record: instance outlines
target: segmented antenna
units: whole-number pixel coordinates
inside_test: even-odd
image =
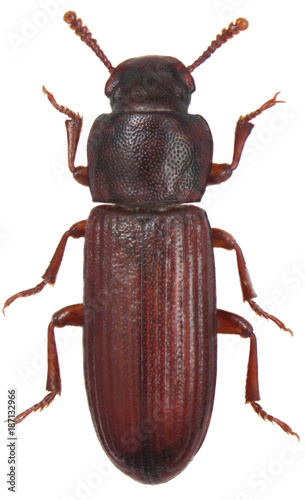
[[[246,30],[248,28],[249,24],[247,20],[243,18],[238,18],[235,23],[232,22],[227,29],[223,29],[221,34],[218,34],[216,38],[202,55],[189,66],[187,68],[189,72],[191,72],[204,62],[207,59],[220,47],[235,35],[242,31]]]
[[[110,62],[104,53],[99,46],[96,40],[92,38],[92,35],[87,26],[83,26],[83,23],[81,19],[77,17],[76,13],[72,11],[69,11],[65,13],[63,18],[66,23],[69,24],[71,29],[74,30],[76,35],[80,36],[81,40],[88,46],[89,46],[101,61],[102,61],[109,71],[111,73],[114,69]]]

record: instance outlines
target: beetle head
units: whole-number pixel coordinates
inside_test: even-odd
[[[129,59],[123,62],[114,68],[109,60],[87,27],[83,25],[82,20],[72,11],[67,11],[64,16],[64,20],[77,35],[88,45],[107,68],[111,75],[106,84],[105,90],[106,96],[110,98],[111,107],[115,111],[147,111],[172,110],[186,112],[190,103],[191,95],[196,88],[191,73],[208,58],[220,47],[235,35],[248,28],[248,21],[240,17],[235,23],[231,23],[228,28],[223,30],[200,57],[187,67],[176,58],[167,56],[147,56]]]
[[[145,56],[126,60],[120,64],[112,71],[111,75],[106,84],[105,91],[106,96],[110,99],[111,106],[114,111],[124,111],[129,110],[136,111],[159,110],[167,110],[186,111],[189,105],[191,97],[191,93],[195,91],[195,83],[190,73],[181,61],[173,57],[163,56]]]

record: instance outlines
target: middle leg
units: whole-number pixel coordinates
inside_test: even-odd
[[[257,296],[254,290],[244,257],[241,249],[232,235],[221,229],[212,228],[213,248],[222,248],[228,250],[234,250],[236,254],[238,270],[240,281],[243,298],[244,301],[248,303],[254,312],[260,316],[273,321],[277,326],[293,335],[291,329],[287,328],[284,323],[274,316],[263,310],[253,299]]]
[[[56,281],[57,276],[63,257],[68,238],[71,237],[77,239],[85,236],[85,232],[86,220],[78,222],[71,226],[69,230],[65,232],[60,241],[52,258],[48,267],[42,277],[43,281],[34,287],[17,293],[7,299],[3,307],[3,314],[5,314],[4,310],[18,298],[31,296],[42,291],[46,284],[54,285]]]

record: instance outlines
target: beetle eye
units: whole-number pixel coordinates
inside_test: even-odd
[[[119,77],[113,74],[112,74],[107,81],[105,87],[105,94],[108,98],[109,97],[114,88],[118,85],[119,81]]]
[[[182,81],[186,86],[189,92],[193,93],[195,90],[195,84],[194,80],[192,76],[185,66],[182,63],[178,63],[176,67],[177,72],[178,70],[179,76]]]

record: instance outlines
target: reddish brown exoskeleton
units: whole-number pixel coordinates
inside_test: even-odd
[[[82,125],[81,116],[58,104],[52,94],[43,88],[51,104],[59,111],[67,115],[68,165],[76,180],[90,189],[93,201],[107,204],[95,207],[87,220],[76,223],[63,235],[41,283],[8,299],[5,308],[16,299],[40,292],[47,283],[54,284],[62,259],[67,239],[85,237],[84,288],[84,303],[65,307],[53,315],[48,331],[48,358],[47,397],[18,416],[16,422],[20,422],[29,414],[47,406],[61,390],[61,380],[53,328],[72,324],[84,327],[84,362],[85,380],[89,404],[96,431],[104,450],[119,469],[140,482],[154,484],[170,480],[183,470],[200,448],[209,426],[214,398],[216,370],[216,333],[235,334],[251,339],[246,388],[246,400],[261,417],[277,424],[287,433],[296,435],[287,424],[267,414],[259,404],[256,338],[248,321],[237,315],[217,308],[213,249],[217,247],[235,251],[243,298],[257,314],[273,321],[281,328],[290,332],[281,321],[262,310],[253,299],[255,295],[241,249],[231,235],[220,229],[211,229],[205,212],[196,206],[184,204],[199,202],[207,186],[226,181],[238,165],[245,142],[253,127],[251,120],[277,103],[277,94],[255,111],[239,118],[236,128],[232,163],[217,164],[212,162],[213,142],[208,124],[201,116],[188,114],[188,108],[195,85],[191,73],[226,41],[248,27],[246,19],[239,19],[230,25],[193,64],[187,67],[175,57],[149,56],[128,59],[114,68],[88,30],[74,12],[67,12],[63,18],[101,60],[110,72],[105,91],[110,100],[112,112],[98,117],[93,124],[88,141],[88,167],[75,167],[74,162]]]

